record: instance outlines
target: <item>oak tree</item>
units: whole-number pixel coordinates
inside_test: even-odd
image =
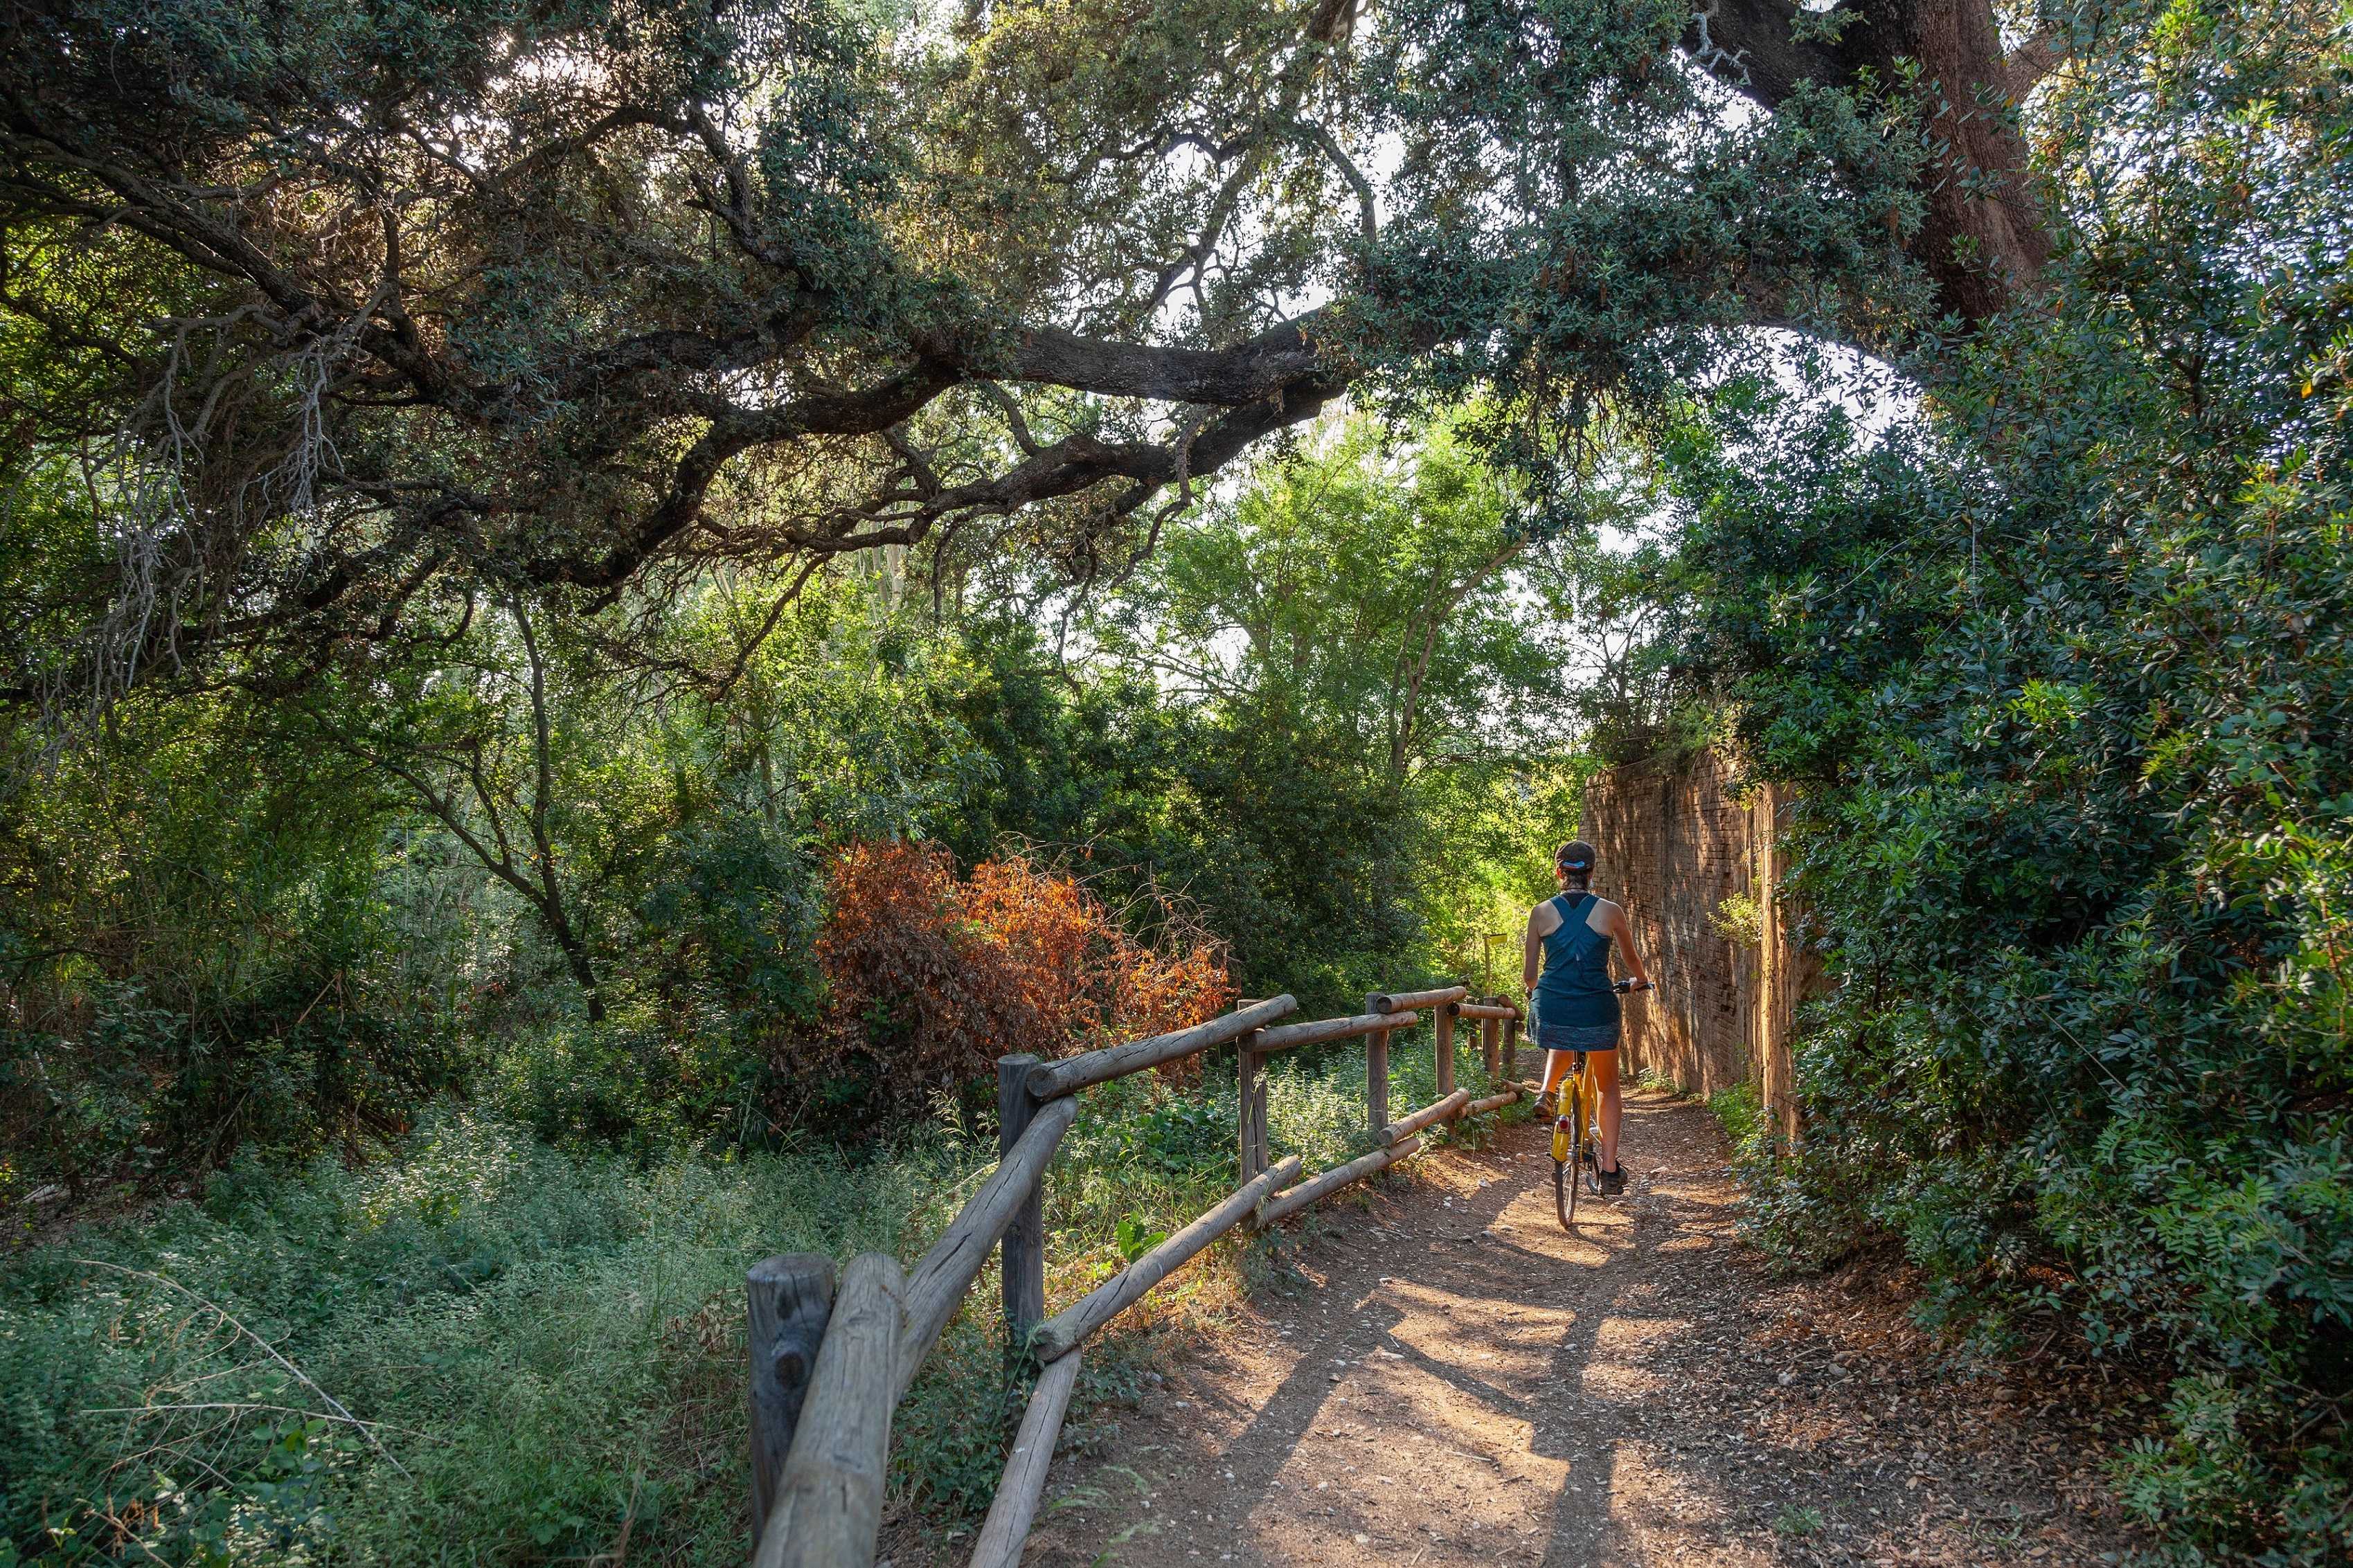
[[[968,1],[961,9],[825,0],[491,0],[455,6],[416,0],[52,0],[0,6],[0,354],[15,464],[74,456],[90,490],[106,570],[49,574],[42,624],[83,626],[71,639],[5,633],[14,698],[111,689],[207,652],[255,680],[298,685],[339,652],[440,636],[471,608],[533,595],[616,621],[715,560],[772,567],[783,599],[825,558],[879,544],[923,546],[931,561],[1001,551],[1079,577],[1134,557],[1208,474],[1346,394],[1413,401],[1482,388],[1503,411],[1495,447],[1541,473],[1601,397],[1637,403],[1717,363],[1734,329],[1772,323],[1877,346],[1981,321],[2035,283],[2049,245],[2011,107],[2045,59],[2037,45],[2005,52],[1990,0],[1850,0],[1820,12],[1781,0],[1648,0]]]

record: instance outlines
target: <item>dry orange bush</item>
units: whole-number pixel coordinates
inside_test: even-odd
[[[1215,1016],[1231,994],[1223,955],[1209,941],[1178,939],[1159,949],[1135,941],[1098,897],[1077,879],[1016,856],[980,864],[961,882],[946,850],[899,841],[854,845],[839,853],[828,871],[828,915],[816,945],[816,956],[832,991],[829,1022],[820,1032],[786,1042],[787,1076],[861,1079],[883,1104],[912,1109],[934,1089],[988,1075],[997,1057],[1019,1050],[1057,1057],[1108,1042],[1183,1027]]]

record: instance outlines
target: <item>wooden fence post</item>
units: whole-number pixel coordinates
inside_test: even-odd
[[[1454,1031],[1459,1004],[1449,1002],[1434,1009],[1434,1028],[1436,1071],[1436,1095],[1441,1100],[1454,1090],[1455,1069]]]
[[[1239,1181],[1246,1183],[1265,1168],[1263,1110],[1265,1088],[1261,1074],[1264,1057],[1251,1047],[1257,1037],[1256,1031],[1239,1041],[1237,1055],[1238,1088],[1238,1159]]]
[[[832,1318],[813,1369],[805,1411],[776,1487],[777,1498],[754,1556],[754,1568],[834,1568],[873,1562],[888,1468],[888,1445],[895,1402],[892,1397],[904,1320],[902,1271],[894,1258],[866,1253],[853,1259],[843,1273]]]
[[[1502,1069],[1500,1043],[1502,1027],[1501,1020],[1488,1018],[1481,1020],[1481,1047],[1483,1065],[1491,1084],[1498,1078]],[[1485,1000],[1489,1005],[1502,1005],[1501,996],[1489,996]]]
[[[1514,1018],[1504,1022],[1503,1048],[1504,1061],[1504,1076],[1508,1081],[1518,1082],[1517,1065],[1518,1043],[1521,1020]]]
[[[837,1276],[832,1259],[822,1254],[799,1253],[770,1257],[754,1265],[745,1277],[754,1536],[755,1544],[774,1503],[777,1479],[788,1451],[833,1303]]]
[[[1261,1173],[1270,1167],[1271,1156],[1268,1123],[1270,1085],[1262,1070],[1257,1081],[1252,1110],[1252,1124],[1256,1143],[1256,1170]]]
[[[999,1258],[1008,1356],[1021,1352],[1030,1331],[1043,1318],[1045,1305],[1041,1173],[1003,1236]],[[1016,1054],[998,1058],[999,1159],[1008,1155],[1033,1117],[1037,1107],[1028,1089],[1028,1074],[1041,1059],[1032,1054]]]
[[[1388,1122],[1388,1048],[1390,1033],[1386,1029],[1377,1029],[1366,1035],[1366,1105],[1368,1131],[1377,1140]],[[1377,1004],[1379,994],[1367,994],[1365,1010],[1368,1015],[1379,1011]]]

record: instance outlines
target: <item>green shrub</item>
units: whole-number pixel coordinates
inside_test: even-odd
[[[1773,1527],[1778,1533],[1794,1538],[1802,1538],[1820,1533],[1824,1527],[1824,1518],[1818,1509],[1810,1506],[1784,1505],[1774,1519]]]
[[[1799,782],[1798,892],[1836,987],[1808,1012],[1794,1066],[1808,1116],[1801,1156],[1759,1171],[1751,1229],[1797,1264],[1827,1261],[1870,1235],[1896,1237],[1930,1281],[1926,1320],[1994,1351],[2052,1333],[2174,1380],[2170,1430],[2122,1458],[2124,1497],[2185,1555],[2314,1565],[2353,1556],[2353,1478],[2343,1415],[2353,1395],[2353,384],[2345,374],[2349,269],[2340,174],[2353,141],[2341,16],[2260,4],[2120,11],[2044,107],[2083,221],[2050,273],[2050,304],[1984,331],[1938,373],[1919,416],[1872,435],[1828,399],[1808,412],[1761,384],[1720,398],[1663,451],[1688,525],[1653,585],[1688,691],[1726,703],[1752,775]],[[2114,162],[2126,143],[2168,153]]]
[[[1721,1124],[1736,1160],[1747,1162],[1769,1153],[1772,1143],[1772,1125],[1765,1110],[1759,1089],[1754,1083],[1743,1082],[1720,1090],[1707,1099],[1707,1108]]]
[[[374,1563],[539,1560],[608,1550],[627,1518],[638,1549],[687,1561],[733,1561],[742,1549],[741,1270],[767,1251],[902,1247],[955,1186],[947,1165],[849,1165],[831,1156],[663,1162],[643,1170],[608,1157],[564,1155],[488,1120],[432,1118],[395,1159],[353,1173],[331,1162],[295,1172],[245,1160],[214,1181],[204,1199],[21,1255],[0,1272],[0,1534],[26,1560],[279,1561],[305,1552]],[[305,1385],[260,1350],[265,1341],[317,1385]],[[327,1396],[370,1426],[343,1422]]]
[[[549,1142],[593,1150],[621,1151],[648,1161],[684,1149],[764,1142],[754,1133],[767,1124],[758,1110],[764,1066],[757,1049],[721,1027],[670,1033],[633,1019],[609,1019],[601,1025],[569,1019],[526,1028],[499,1044],[482,1078],[481,1097],[486,1107]]]

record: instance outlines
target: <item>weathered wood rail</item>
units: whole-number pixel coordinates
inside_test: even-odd
[[[1239,1226],[1260,1230],[1418,1152],[1427,1128],[1495,1110],[1535,1090],[1515,1079],[1519,1010],[1497,999],[1472,1001],[1463,986],[1368,996],[1362,1015],[1283,1025],[1297,1005],[1290,995],[1250,1003],[1198,1026],[1050,1062],[1020,1054],[998,1059],[999,1164],[912,1271],[882,1253],[858,1256],[837,1277],[830,1258],[800,1253],[765,1259],[747,1277],[755,1568],[870,1568],[875,1555],[893,1412],[995,1247],[998,1249],[1008,1344],[1042,1367],[972,1560],[975,1568],[1013,1568],[1033,1522],[1087,1341],[1191,1258]],[[1237,1047],[1237,1190],[1052,1319],[1045,1317],[1043,1180],[1054,1152],[1076,1120],[1080,1089],[1169,1064],[1229,1043]],[[1297,1156],[1270,1160],[1265,1058],[1284,1050],[1354,1038],[1366,1042],[1367,1154],[1307,1177]],[[1416,1026],[1427,1011],[1432,1023],[1438,1100],[1393,1121],[1387,1110],[1390,1037]],[[1484,1068],[1503,1090],[1478,1100],[1454,1084],[1456,1019],[1479,1023]]]

